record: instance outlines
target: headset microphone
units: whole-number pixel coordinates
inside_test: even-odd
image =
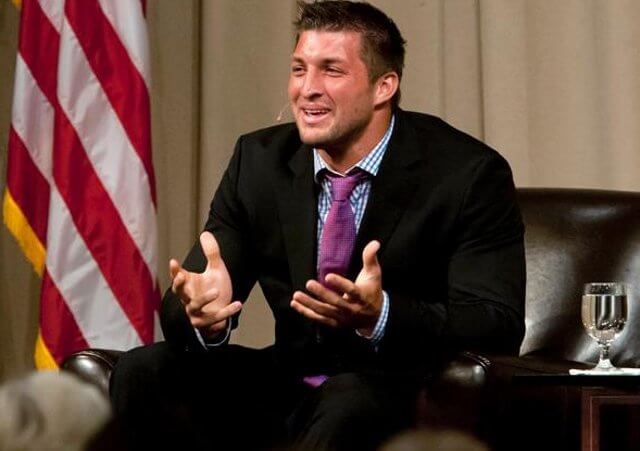
[[[289,102],[286,102],[283,107],[279,112],[275,120],[277,121],[275,122],[281,122],[284,114],[289,105]]]

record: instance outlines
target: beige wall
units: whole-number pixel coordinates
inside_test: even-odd
[[[159,235],[159,276],[162,289],[168,285],[168,269],[166,263],[170,257],[183,258],[192,244],[193,235],[200,226],[201,216],[197,211],[200,192],[198,172],[200,157],[200,55],[199,40],[200,6],[197,0],[182,0],[178,9],[175,0],[155,0],[148,3],[147,12],[152,70],[152,139],[154,164],[157,182]]]
[[[32,364],[32,351],[34,344],[38,311],[36,300],[39,292],[39,279],[21,254],[15,241],[11,239],[3,224],[0,228],[0,378],[13,375]],[[0,185],[4,189],[6,174],[7,149],[15,60],[15,50],[17,46],[17,28],[19,14],[9,1],[0,0]]]
[[[640,165],[640,26],[640,2],[633,0],[373,0],[395,19],[408,42],[403,90],[403,108],[434,113],[494,146],[510,161],[518,186],[569,186],[640,191],[637,169]],[[155,0],[147,3],[152,57],[152,103],[154,160],[158,182],[160,281],[163,290],[169,281],[162,263],[170,256],[183,257],[195,238],[238,134],[273,124],[286,101],[287,60],[293,43],[290,25],[295,13],[294,0]],[[4,227],[0,229],[0,379],[29,367],[37,317],[37,281]],[[8,0],[0,0],[0,183],[4,184],[7,140],[18,14]],[[272,336],[268,313],[257,291],[246,307],[235,341],[254,346],[268,344]]]

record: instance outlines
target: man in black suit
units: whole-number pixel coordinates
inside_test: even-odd
[[[449,352],[469,347],[516,353],[523,335],[524,281],[523,229],[509,165],[494,150],[434,117],[398,109],[405,43],[393,21],[369,4],[338,1],[301,4],[288,91],[295,122],[241,136],[213,201],[204,233],[183,264],[171,260],[172,287],[163,300],[162,320],[167,342],[129,352],[117,366],[112,383],[114,404],[130,434],[146,441],[161,437],[156,446],[258,448],[285,439],[297,449],[373,449],[386,437],[409,424],[419,380]],[[248,294],[258,280],[276,319],[275,346],[258,351],[225,344]],[[354,227],[356,237],[331,248],[338,215],[336,187],[352,175],[355,187],[347,192],[349,227]],[[324,264],[346,249],[352,258],[343,271]]]

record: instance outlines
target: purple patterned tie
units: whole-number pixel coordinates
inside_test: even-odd
[[[344,177],[328,172],[324,175],[331,181],[332,202],[323,227],[318,260],[318,281],[325,285],[325,275],[333,273],[345,276],[349,266],[354,246],[356,235],[355,217],[349,202],[349,198],[354,188],[368,177],[367,172],[356,169]]]
[[[350,263],[356,236],[355,218],[349,202],[349,198],[353,190],[357,185],[368,177],[367,172],[356,169],[344,177],[328,172],[324,173],[331,183],[332,202],[322,230],[318,262],[318,281],[326,286],[324,279],[327,274],[333,273],[345,276]],[[320,386],[328,379],[327,374],[303,377],[304,383],[314,388]]]

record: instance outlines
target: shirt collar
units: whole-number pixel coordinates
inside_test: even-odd
[[[356,167],[368,173],[373,176],[376,176],[380,166],[380,164],[388,146],[389,141],[393,131],[395,123],[395,115],[393,115],[387,130],[382,138],[370,152],[346,172],[347,174]],[[320,171],[326,170],[335,173],[326,163],[322,158],[316,148],[313,149],[314,161],[314,176],[316,183],[320,183],[321,179],[319,176]]]

